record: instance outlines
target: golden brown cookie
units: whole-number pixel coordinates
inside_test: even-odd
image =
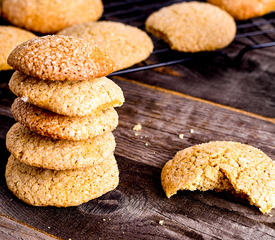
[[[33,31],[44,33],[53,33],[71,25],[84,22],[97,20],[102,15],[103,11],[103,5],[101,0],[64,0],[60,1],[46,0],[41,1],[33,0],[3,0],[3,17],[9,21],[13,24],[17,26],[26,28]]]
[[[18,45],[26,41],[35,37],[36,36],[32,33],[15,27],[9,26],[0,26],[0,40],[1,44],[0,55],[0,71],[3,70],[8,70],[13,68],[7,64],[7,59],[11,51]]]
[[[222,156],[225,148],[221,147],[214,142],[212,143],[197,145],[190,147],[178,152],[174,157],[174,158],[166,163],[162,170],[161,176],[161,180],[163,188],[168,198],[177,193],[178,190],[192,190],[190,191],[199,190],[204,191],[209,190],[224,191],[222,190],[232,191],[232,187],[228,180],[225,176],[220,170],[218,163],[219,163],[219,156]]]
[[[89,80],[107,75],[113,71],[113,61],[97,47],[82,39],[66,36],[58,36],[50,35],[43,37],[38,37],[23,43],[16,47],[11,53],[8,58],[8,64],[12,66],[14,69],[33,77],[43,80],[65,81],[64,80],[72,81]]]
[[[150,15],[146,22],[146,29],[157,37],[161,38],[169,44],[172,49],[185,52],[211,51],[225,47],[231,43],[235,36],[236,32],[236,25],[233,18],[229,14],[217,7],[207,3],[197,2],[184,2],[175,4],[165,7]]]
[[[100,163],[114,152],[116,143],[113,134],[109,132],[91,139],[83,141],[57,140],[46,137],[44,137],[33,132],[19,123],[15,123],[8,132],[6,138],[6,144],[7,148],[14,157],[25,164],[32,166],[56,170],[63,170],[83,168],[92,166]]]
[[[139,29],[135,27],[121,23],[117,22],[105,21],[99,22],[90,22],[71,26],[65,29],[58,33],[60,35],[64,35],[77,37],[82,38],[89,41],[93,44],[97,44],[101,50],[105,51],[111,58],[115,64],[115,70],[123,69],[131,66],[146,59],[150,55],[153,50],[153,44],[151,39],[146,33]]]
[[[174,158],[166,163],[162,171],[161,178],[163,188],[168,198],[180,190],[224,190],[232,190],[232,186],[235,193],[246,197],[252,205],[258,206],[263,213],[269,212],[275,205],[275,166],[272,160],[260,150],[248,145],[235,142],[217,141],[193,146],[178,152]]]
[[[116,111],[112,108],[97,112],[95,114],[85,117],[69,117],[53,113],[42,109],[30,104],[23,101],[19,98],[16,98],[12,106],[12,113],[16,121],[29,128],[33,131],[43,136],[46,136],[54,139],[79,140],[84,140],[89,139],[94,137],[114,130],[118,124],[118,115]]]
[[[118,185],[119,179],[119,173],[116,161],[113,155],[107,158],[99,164],[87,168],[75,170],[67,170],[61,171],[51,170],[33,167],[20,162],[11,155],[7,163],[5,175],[8,188],[21,200],[31,205],[38,206],[47,206],[66,207],[78,205],[100,196],[114,189]]]
[[[224,153],[224,158],[229,160],[227,161],[223,161],[220,165],[220,169],[225,175],[229,180],[233,186],[237,194],[240,194],[244,196],[249,200],[250,204],[258,207],[262,213],[269,213],[274,206],[275,208],[275,163],[265,154],[260,150],[251,146],[243,144],[235,143],[231,143],[230,150]]]
[[[208,2],[218,6],[219,7],[225,10],[235,18],[235,19],[240,20],[247,20],[247,19],[256,17],[264,15],[270,12],[275,10],[275,1],[273,0],[233,0],[235,1],[229,0],[208,0]]]
[[[25,101],[44,109],[63,115],[72,117],[75,116],[87,116],[108,108],[121,106],[124,101],[123,93],[119,86],[109,79],[105,77],[101,78],[93,79],[89,81],[42,81],[38,79],[30,77],[17,71],[16,71],[11,78],[9,84],[10,89],[16,96],[20,97]]]

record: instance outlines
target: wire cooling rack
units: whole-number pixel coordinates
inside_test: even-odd
[[[234,57],[233,59],[237,61],[242,59],[243,55],[250,50],[271,47],[275,46],[275,11],[262,17],[244,21],[237,22],[237,34],[232,44],[228,48],[213,52],[195,53],[183,53],[171,50],[167,44],[161,40],[156,38],[150,34],[149,34],[153,40],[155,49],[151,55],[147,60],[136,66],[123,70],[112,73],[111,76],[134,72],[156,68],[186,62],[198,57],[206,57],[210,55],[220,54],[224,54],[228,55],[228,53],[233,51]],[[150,14],[162,7],[170,5],[174,3],[182,2],[182,0],[104,0],[104,13],[102,20],[118,21],[138,27],[141,29],[145,30],[145,21]]]

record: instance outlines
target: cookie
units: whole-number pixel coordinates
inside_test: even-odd
[[[16,47],[11,53],[8,58],[8,64],[12,66],[14,69],[33,77],[43,80],[65,81],[63,80],[72,81],[89,80],[107,75],[113,71],[113,61],[97,47],[82,39],[66,36],[53,36],[38,37],[23,43]]]
[[[19,98],[17,98],[12,105],[11,109],[15,120],[19,122],[23,125],[29,128],[33,131],[41,135],[56,139],[74,140],[75,141],[80,140],[84,140],[89,139],[94,137],[114,130],[118,124],[118,115],[116,111],[112,108],[97,112],[95,114],[85,117],[69,117],[53,113],[42,109],[30,104],[23,101]]]
[[[28,29],[34,31],[44,33],[54,33],[60,30],[73,24],[81,23],[89,21],[95,21],[100,18],[103,12],[103,5],[101,0],[76,0],[78,1],[70,0],[55,1],[49,0],[38,1],[36,0],[3,0],[3,7],[2,9],[3,17],[14,25]]]
[[[236,33],[236,25],[233,18],[228,13],[221,9],[208,3],[196,2],[182,2],[165,7],[150,15],[146,21],[146,29],[154,35],[162,39],[168,43],[172,49],[185,52],[189,52],[210,51],[223,48],[230,44],[234,38]]]
[[[232,186],[228,180],[225,176],[220,170],[218,163],[219,161],[219,157],[222,156],[224,149],[214,143],[197,145],[190,147],[178,152],[174,157],[174,158],[166,163],[162,170],[161,176],[161,180],[162,186],[168,198],[177,193],[178,190],[190,190],[192,191],[197,190],[204,191],[209,190],[224,191],[232,191]]]
[[[13,68],[7,63],[7,59],[11,51],[18,45],[26,41],[35,37],[36,36],[32,33],[15,27],[9,26],[0,26],[0,39],[1,43],[0,56],[0,71],[5,70],[9,70]]]
[[[59,171],[39,168],[30,166],[20,162],[15,157],[11,155],[7,163],[5,175],[8,188],[21,200],[31,205],[38,206],[47,206],[66,207],[78,205],[100,196],[116,188],[119,181],[119,173],[116,161],[113,155],[110,156],[99,164],[84,169]]]
[[[99,22],[90,22],[71,26],[65,29],[58,33],[60,35],[64,35],[77,37],[82,38],[86,40],[91,42],[92,44],[96,44],[111,57],[115,64],[115,70],[123,69],[129,67],[146,59],[152,53],[153,49],[153,44],[151,39],[146,33],[139,29],[135,27],[121,23],[117,22],[105,21]]]
[[[123,93],[119,86],[106,77],[94,79],[89,81],[42,81],[38,79],[30,77],[17,71],[12,76],[9,83],[10,90],[17,96],[22,98],[23,100],[39,107],[53,112],[59,114],[72,117],[77,116],[79,117],[91,115],[104,109],[121,106],[124,101]]]
[[[235,193],[248,199],[252,205],[258,206],[263,213],[269,212],[275,206],[275,164],[271,159],[260,150],[248,145],[235,142],[217,141],[193,146],[178,152],[173,159],[167,162],[162,170],[161,179],[163,188],[168,198],[180,190],[216,190],[218,185],[218,190],[234,190]]]
[[[245,20],[256,17],[264,15],[270,12],[275,10],[275,1],[273,0],[233,0],[235,1],[229,0],[208,0],[208,2],[218,6],[226,11],[236,19],[239,20]]]
[[[7,148],[13,156],[21,162],[31,166],[39,167],[48,169],[59,170],[75,169],[89,167],[100,163],[114,152],[116,143],[113,134],[109,132],[91,139],[83,141],[57,140],[42,136],[31,131],[19,123],[15,123],[8,132],[6,138],[6,144]]]
[[[230,151],[225,152],[224,157],[229,161],[223,161],[220,165],[221,170],[229,180],[233,186],[237,194],[240,194],[246,197],[249,201],[251,205],[254,205],[259,208],[262,213],[269,213],[274,206],[275,208],[275,163],[265,154],[262,151],[251,146],[246,145],[237,143],[231,143],[229,147],[230,147]]]

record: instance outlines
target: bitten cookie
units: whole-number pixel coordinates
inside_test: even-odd
[[[231,1],[233,0],[208,0],[208,2],[218,6],[225,10],[235,18],[235,19],[240,20],[247,20],[247,19],[256,17],[264,15],[270,12],[275,10],[275,1],[273,0],[237,0]]]
[[[77,37],[82,38],[86,40],[91,42],[92,44],[96,44],[111,57],[115,64],[115,70],[118,70],[129,67],[133,65],[146,59],[150,55],[153,50],[153,44],[151,39],[146,33],[139,29],[135,27],[121,23],[117,22],[105,21],[99,22],[92,22],[74,25],[65,29],[58,33],[60,35],[65,35]]]
[[[105,77],[89,80],[91,81],[42,81],[38,79],[30,77],[20,72],[16,71],[11,78],[9,84],[10,90],[17,96],[32,104],[44,109],[63,115],[72,117],[75,116],[85,116],[90,115],[107,108],[122,106],[124,100],[123,93],[119,86],[109,79]]]
[[[49,35],[51,36],[38,37],[23,43],[16,47],[11,53],[8,58],[8,64],[12,66],[14,69],[33,77],[43,80],[48,80],[61,81],[65,80],[72,81],[89,80],[107,75],[113,71],[113,61],[97,47],[82,39],[66,36],[59,36]]]
[[[163,188],[168,198],[177,193],[178,190],[192,190],[190,191],[199,190],[204,191],[208,190],[212,190],[221,191],[225,190],[232,191],[232,186],[228,180],[225,176],[220,170],[219,163],[220,159],[219,158],[224,153],[224,148],[214,142],[211,143],[198,145],[190,147],[178,152],[174,157],[174,158],[166,163],[162,170],[161,176],[161,180]]]
[[[15,27],[9,26],[0,26],[0,40],[1,44],[0,55],[0,71],[3,70],[9,70],[13,68],[7,64],[7,59],[11,51],[18,45],[26,41],[35,37],[36,36],[32,33]]]
[[[262,151],[251,146],[237,143],[231,143],[230,150],[224,153],[224,157],[228,161],[222,161],[220,165],[221,170],[229,180],[233,186],[237,194],[240,194],[244,196],[249,200],[250,204],[258,207],[262,213],[269,213],[274,206],[275,208],[275,163],[265,154]]]
[[[13,156],[21,162],[31,166],[39,167],[48,169],[59,170],[75,169],[89,167],[100,163],[113,154],[116,143],[113,134],[109,132],[91,139],[83,141],[55,140],[47,137],[44,137],[33,132],[19,123],[15,123],[8,132],[6,138],[6,144],[7,148]]]
[[[95,166],[82,169],[74,170],[57,171],[33,167],[20,162],[11,155],[7,163],[5,175],[8,188],[21,200],[31,205],[38,206],[47,206],[66,207],[78,205],[100,196],[114,189],[118,185],[119,179],[119,173],[115,158],[111,156]]]
[[[248,145],[235,142],[217,141],[193,146],[178,152],[174,158],[166,163],[162,171],[161,178],[163,188],[168,198],[180,190],[217,190],[232,190],[236,193],[247,198],[251,204],[259,207],[261,212],[265,213],[269,212],[275,205],[275,164],[271,159],[260,150]]]
[[[9,21],[13,24],[17,26],[26,28],[33,31],[44,33],[53,33],[73,24],[96,20],[99,19],[103,12],[103,5],[101,0],[64,0],[60,1],[46,0],[41,1],[33,0],[3,0],[3,17]]]
[[[207,3],[195,2],[184,2],[165,7],[150,15],[146,22],[146,29],[153,34],[167,42],[172,49],[185,52],[209,51],[223,48],[230,44],[234,38],[236,33],[236,25],[233,18],[226,12],[217,7]]]

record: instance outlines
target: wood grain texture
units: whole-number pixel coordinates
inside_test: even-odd
[[[51,240],[58,239],[56,238],[31,227],[16,221],[4,216],[0,215],[0,239],[7,240],[23,240],[21,239],[28,240]]]
[[[232,60],[224,56],[209,58],[201,58],[194,61],[169,67],[133,73],[124,75],[127,78],[153,85],[181,92],[193,96],[241,109],[275,119],[275,80],[275,67],[273,63],[275,60],[275,49],[271,48],[267,50],[255,51],[252,53],[248,53],[238,67]],[[274,53],[271,56],[270,52]],[[151,63],[147,61],[148,65]]]
[[[232,140],[250,144],[265,151],[270,157],[274,158],[275,140],[275,131],[274,124],[209,104],[196,101],[125,81],[115,80],[122,88],[125,94],[126,102],[118,111],[120,116],[120,124],[115,132],[117,143],[116,154],[120,171],[120,183],[117,189],[95,200],[90,201],[77,207],[62,209],[50,207],[44,208],[33,207],[25,204],[12,195],[7,189],[4,178],[4,167],[9,154],[5,148],[5,129],[0,136],[1,165],[0,192],[0,212],[54,235],[66,239],[200,239],[265,239],[270,240],[275,238],[275,210],[270,213],[274,216],[262,215],[256,208],[249,205],[247,201],[237,199],[229,194],[210,192],[192,192],[184,191],[168,200],[165,196],[160,183],[160,175],[161,167],[179,150],[191,145],[212,140]],[[7,129],[13,122],[8,111],[1,111],[1,126]],[[133,126],[139,122],[143,126],[137,137],[134,133]],[[178,137],[178,133],[184,133],[184,140]],[[8,104],[0,101],[0,105],[5,105],[8,109]],[[194,129],[194,133],[190,133],[190,129]],[[159,224],[163,220],[163,225]]]

